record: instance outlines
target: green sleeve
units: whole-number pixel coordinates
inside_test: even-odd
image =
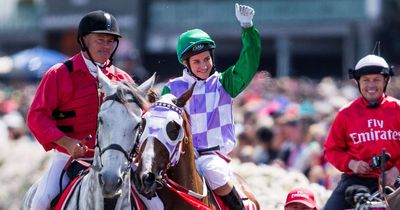
[[[161,95],[164,95],[170,93],[170,90],[168,86],[164,86],[164,88],[162,90]]]
[[[260,36],[257,29],[253,26],[249,28],[242,28],[242,49],[238,60],[235,65],[232,66],[220,74],[220,81],[225,90],[229,93],[231,97],[235,97],[243,91],[248,85],[251,81],[257,71],[259,64],[261,52],[261,43]]]

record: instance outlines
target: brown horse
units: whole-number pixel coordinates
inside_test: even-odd
[[[143,131],[139,144],[138,167],[134,176],[134,183],[140,194],[148,198],[159,196],[164,205],[165,209],[228,209],[224,205],[220,205],[217,198],[208,190],[204,179],[198,174],[195,164],[195,152],[191,136],[189,124],[186,113],[183,108],[186,103],[192,95],[194,85],[181,96],[177,98],[169,94],[149,100],[154,102],[153,104],[143,117]],[[239,183],[239,188],[243,190],[248,198],[253,202],[253,208],[248,209],[260,209],[258,203],[245,185],[244,179],[239,178],[236,183]]]

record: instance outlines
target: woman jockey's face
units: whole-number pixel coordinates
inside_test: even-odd
[[[189,65],[191,70],[194,75],[201,79],[207,79],[210,75],[211,70],[212,72],[213,63],[210,51],[205,51],[203,52],[190,57],[189,60]]]
[[[83,39],[94,61],[103,64],[109,59],[116,46],[116,41],[114,36],[109,34],[99,33],[91,33],[83,37]],[[89,58],[89,57],[86,52],[84,52],[85,56],[85,57]]]

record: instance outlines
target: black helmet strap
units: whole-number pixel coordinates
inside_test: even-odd
[[[108,66],[101,66],[97,64],[96,63],[92,57],[90,52],[91,51],[87,50],[86,51],[88,55],[90,60],[93,64],[94,65],[97,67],[100,67],[98,68],[102,69],[106,67]]]
[[[113,57],[115,53],[118,48],[119,44],[119,40],[120,39],[116,38],[116,42],[117,42],[116,46],[113,51],[109,58],[110,61],[108,65],[106,65],[106,67],[110,67],[113,63]]]
[[[84,43],[82,39],[84,37],[78,37],[78,41],[82,51],[88,51],[88,49]]]

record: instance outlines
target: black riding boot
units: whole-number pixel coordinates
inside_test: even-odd
[[[231,210],[245,210],[245,208],[242,200],[235,188],[234,186],[230,193],[224,196],[220,196],[221,198],[224,202],[229,208]]]

